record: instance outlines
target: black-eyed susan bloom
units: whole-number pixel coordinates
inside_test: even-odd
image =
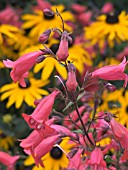
[[[8,150],[11,145],[11,148],[14,144],[14,140],[11,136],[7,136],[0,128],[0,148],[5,149],[3,150]]]
[[[119,43],[123,41],[127,41],[128,39],[128,16],[126,12],[124,11],[123,11],[119,14],[111,13],[107,15],[104,14],[98,17],[97,16],[97,21],[93,22],[91,25],[85,28],[85,35],[86,39],[89,39],[93,45],[96,44],[98,44],[101,49],[103,47],[105,42],[107,42],[111,48],[112,47],[115,45],[115,42]]]
[[[64,138],[62,142],[61,142],[59,146],[66,152],[64,153],[58,146],[54,146],[50,152],[48,153],[43,157],[42,156],[42,160],[43,162],[45,167],[43,168],[39,166],[39,168],[36,166],[33,167],[32,170],[60,170],[67,167],[69,162],[69,161],[65,153],[68,153],[74,145],[75,144],[69,143],[69,139],[68,138]],[[29,166],[34,164],[34,159],[30,156],[25,160],[24,164],[25,166]]]
[[[48,79],[47,81],[38,80],[34,78],[30,78],[30,79],[26,81],[27,86],[26,87],[22,87],[17,83],[12,83],[4,85],[1,89],[1,101],[6,100],[4,99],[8,98],[8,101],[6,106],[8,109],[11,105],[15,104],[16,109],[17,108],[21,108],[20,107],[22,104],[24,102],[30,106],[34,107],[34,100],[37,99],[42,98],[42,95],[48,95],[48,91],[47,91],[41,88],[44,86],[48,84],[49,83]]]
[[[15,35],[16,32],[19,32],[19,29],[17,27],[5,24],[1,24],[3,25],[0,25],[0,44],[4,43],[3,42],[3,35],[13,39],[16,40],[17,40],[17,37]]]
[[[31,28],[31,30],[29,34],[30,37],[38,37],[42,34],[41,33],[48,29],[54,28],[58,27],[57,28],[61,29],[62,27],[62,23],[60,19],[61,18],[55,15],[51,16],[52,17],[46,16],[45,15],[42,10],[35,10],[33,14],[24,14],[22,17],[22,19],[24,22],[22,26],[23,29],[27,29]],[[58,5],[56,6],[52,6],[51,9],[52,11],[56,12],[56,8],[58,10],[62,17],[64,21],[69,21],[74,20],[73,17],[73,15],[68,11],[64,11],[65,7],[62,5]],[[65,29],[69,30],[70,32],[72,29],[69,25],[68,26],[65,22]]]
[[[109,111],[115,114],[116,112],[118,119],[118,120],[121,124],[126,126],[128,129],[128,90],[124,91],[124,89],[119,89],[121,90],[116,90],[115,92],[108,94],[106,99],[109,103],[108,107],[109,105]],[[116,107],[113,107],[114,106]]]

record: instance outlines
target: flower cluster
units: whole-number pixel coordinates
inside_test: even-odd
[[[0,169],[6,166],[8,170],[13,170],[22,166],[25,169],[29,168],[33,170],[39,169],[43,170],[106,170],[127,169],[128,159],[128,122],[127,118],[128,108],[127,100],[128,94],[127,85],[128,81],[127,68],[128,63],[127,58],[128,53],[126,45],[122,51],[117,50],[115,54],[113,52],[122,42],[126,42],[128,38],[127,32],[128,28],[128,17],[125,11],[116,14],[113,4],[107,2],[100,10],[92,3],[87,4],[95,10],[93,11],[80,4],[71,3],[70,8],[72,13],[64,9],[64,5],[60,5],[52,6],[48,1],[42,0],[37,0],[37,6],[31,6],[32,12],[29,14],[19,10],[15,11],[11,6],[7,6],[5,10],[0,11],[0,37],[1,51],[0,56],[2,59],[0,66],[3,79],[1,80],[2,84],[0,88],[0,99],[2,102],[2,114],[0,124],[0,164]],[[10,69],[10,78],[4,80],[4,74],[9,75],[8,69]],[[1,19],[5,16],[5,20]],[[116,55],[114,57],[109,55]]]

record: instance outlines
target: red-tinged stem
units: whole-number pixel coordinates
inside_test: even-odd
[[[61,15],[58,11],[56,8],[56,10],[57,14],[60,18],[62,22],[62,29],[64,33],[64,21]]]
[[[78,107],[76,101],[76,100],[73,93],[72,94],[74,102],[74,105],[78,116],[82,126],[85,134],[87,138],[92,145],[94,145],[87,132],[84,124],[79,112]]]

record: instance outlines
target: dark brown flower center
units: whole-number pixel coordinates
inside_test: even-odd
[[[125,111],[126,110],[127,115],[128,113],[128,106],[127,104]]]
[[[106,22],[110,24],[114,24],[119,22],[118,15],[114,13],[111,13],[107,15]]]
[[[50,152],[51,157],[55,159],[60,159],[62,157],[63,153],[59,147],[55,146],[55,148],[54,146]]]
[[[6,138],[7,136],[3,133],[1,133],[0,136],[2,138]]]
[[[44,19],[48,20],[52,20],[55,16],[54,14],[51,16],[45,15],[44,13]]]

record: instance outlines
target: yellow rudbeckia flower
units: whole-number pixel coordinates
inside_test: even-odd
[[[67,157],[58,146],[54,146],[50,152],[48,153],[43,157],[42,156],[42,160],[43,162],[45,167],[43,169],[40,165],[39,168],[36,166],[33,167],[32,170],[62,170],[60,169],[65,168],[69,165],[68,164],[69,161]],[[68,138],[64,138],[62,142],[60,143],[60,147],[67,153],[69,152],[74,145],[74,144],[69,143],[69,139]],[[25,160],[24,164],[25,166],[29,166],[33,164],[34,164],[34,158],[33,160],[32,156],[30,156]]]
[[[14,144],[14,139],[12,137],[8,136],[5,134],[4,133],[0,128],[0,148],[5,149],[3,150],[8,150],[10,146],[13,146]]]
[[[38,80],[34,78],[29,78],[29,81],[27,81],[27,87],[24,88],[22,87],[17,83],[12,83],[4,85],[1,89],[1,93],[4,93],[1,96],[1,101],[6,100],[4,99],[8,98],[8,101],[6,107],[8,108],[15,103],[15,107],[17,108],[21,108],[19,107],[21,106],[23,102],[27,103],[28,105],[34,107],[34,103],[35,99],[39,99],[42,98],[42,95],[48,95],[48,92],[45,90],[41,88],[49,83],[48,79],[47,81]]]
[[[110,93],[108,94],[106,99],[109,103],[113,102],[113,105],[117,105],[117,107],[109,107],[109,111],[113,113],[117,113],[118,120],[121,124],[126,126],[128,129],[128,90],[124,91],[124,89],[119,89],[121,90],[117,90],[112,93]]]
[[[59,17],[55,15],[54,15],[51,17],[49,17],[45,16],[42,10],[35,10],[33,14],[24,14],[22,17],[22,19],[24,22],[22,26],[23,30],[24,29],[32,28],[31,29],[29,33],[29,36],[32,37],[39,37],[39,35],[43,32],[48,29],[55,28],[59,28],[61,31],[62,25],[62,21],[61,23],[60,17]],[[64,8],[66,8],[62,5],[58,5],[56,6],[52,6],[51,9],[52,11],[56,12],[56,7],[57,9],[61,15],[64,21],[69,21],[74,20],[73,15],[68,11],[64,11]],[[66,30],[71,31],[72,31],[72,28],[68,25],[65,23],[65,28]]]
[[[9,25],[3,24],[1,25],[0,26],[0,44],[4,43],[3,42],[3,36],[1,35],[4,35],[15,40],[17,40],[17,36],[16,38],[15,33],[19,31],[19,29],[17,27]]]
[[[86,27],[85,28],[85,35],[86,39],[90,40],[93,45],[96,44],[98,44],[101,49],[106,41],[108,43],[110,47],[113,47],[115,42],[119,43],[123,41],[127,41],[128,39],[128,16],[125,11],[123,11],[118,15],[117,15],[113,13],[107,14],[109,15],[104,15],[104,14],[98,17],[97,16],[97,21],[93,22],[90,26]]]

